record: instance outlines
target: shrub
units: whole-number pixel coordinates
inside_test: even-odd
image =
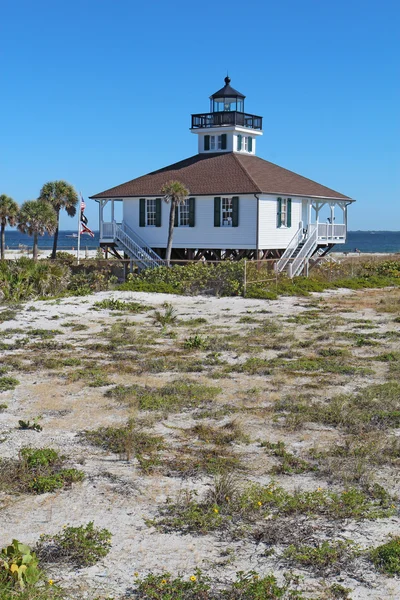
[[[56,450],[49,448],[31,448],[27,447],[21,449],[18,460],[4,459],[0,463],[0,488],[24,492],[40,494],[54,491],[70,485],[74,482],[83,480],[84,476],[83,472],[73,469],[64,469],[63,465],[65,461],[65,457],[59,455]]]
[[[101,529],[94,526],[94,522],[92,521],[85,525],[74,527],[70,526],[66,527],[59,533],[54,535],[41,535],[36,550],[39,558],[45,562],[69,562],[77,567],[94,565],[99,560],[107,555],[111,547],[111,533],[106,529]]]
[[[370,557],[376,568],[385,573],[391,575],[400,575],[400,536],[395,536],[388,542],[373,549],[370,553]]]
[[[283,552],[283,557],[302,566],[310,567],[318,573],[325,572],[343,567],[346,562],[350,561],[360,553],[359,547],[350,540],[335,540],[331,541],[326,541],[312,545],[291,545]]]
[[[16,386],[20,384],[20,382],[16,379],[12,377],[8,376],[3,376],[5,377],[0,377],[0,392],[2,392],[15,389]]]

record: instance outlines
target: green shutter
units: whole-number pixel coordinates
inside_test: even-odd
[[[237,139],[237,149],[239,152],[242,148],[242,135],[240,134],[238,134]]]
[[[210,149],[210,135],[205,135],[204,138],[204,150],[207,151]]]
[[[161,198],[156,198],[156,227],[161,227]]]
[[[141,227],[145,227],[146,207],[146,202],[145,198],[140,198],[139,203],[139,226]]]
[[[214,227],[220,227],[221,221],[221,198],[219,197],[215,197],[214,200]]]
[[[232,197],[232,227],[238,227],[239,221],[239,197]]]
[[[194,227],[195,225],[195,198],[189,198],[189,227]]]
[[[282,223],[282,200],[283,199],[279,198],[277,200],[277,207],[278,205],[277,214],[277,226],[278,228],[281,227]]]
[[[287,227],[291,227],[292,221],[291,216],[292,218],[292,202],[291,198],[288,198],[287,201]]]
[[[252,141],[253,143],[252,137],[248,137],[248,151],[251,152],[252,152]]]
[[[226,150],[227,146],[227,136],[226,134],[222,134],[221,137],[221,149]]]
[[[174,227],[178,227],[179,223],[179,208],[177,205],[175,208],[174,223]]]

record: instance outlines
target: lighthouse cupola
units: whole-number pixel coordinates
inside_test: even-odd
[[[255,155],[256,151],[256,137],[262,135],[262,117],[244,112],[244,106],[245,96],[230,86],[231,80],[228,76],[224,79],[225,86],[210,96],[210,113],[192,114],[191,131],[198,135],[198,153],[212,153],[237,152]]]
[[[210,96],[210,110],[212,113],[219,112],[239,112],[244,113],[244,102],[245,96],[231,87],[230,85],[231,79],[227,76],[225,79],[225,85],[222,89]]]

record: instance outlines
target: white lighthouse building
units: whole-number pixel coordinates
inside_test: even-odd
[[[354,200],[329,188],[258,157],[256,153],[257,143],[262,133],[262,117],[245,112],[245,96],[230,86],[231,78],[225,77],[225,86],[210,97],[210,112],[192,114],[190,131],[198,137],[198,153],[191,157],[137,178],[92,196],[99,204],[100,228],[100,244],[118,256],[127,255],[141,268],[152,267],[163,263],[168,236],[169,205],[163,202],[161,189],[168,181],[177,180],[183,183],[191,193],[185,202],[176,209],[172,259],[204,259],[278,258],[277,270],[288,269],[290,275],[300,274],[307,259],[317,253],[321,254],[346,241],[347,223],[347,208]],[[123,203],[122,222],[115,222],[115,202]],[[320,210],[328,207],[327,217],[322,222]]]

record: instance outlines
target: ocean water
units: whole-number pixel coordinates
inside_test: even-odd
[[[15,249],[17,250],[22,246],[32,247],[32,237],[14,230],[11,230],[6,232],[6,246],[10,249]],[[59,234],[57,247],[59,251],[77,249],[77,235],[76,231],[60,231]],[[86,234],[81,235],[80,245],[83,250],[87,247],[89,251],[98,248],[99,244],[99,232],[97,231],[94,238]],[[46,235],[39,237],[38,243],[39,249],[52,249],[53,243],[53,236]]]
[[[360,252],[375,253],[393,253],[400,252],[400,231],[349,231],[348,236],[347,243],[343,245],[335,245],[334,251],[354,252],[357,248]],[[10,249],[18,249],[21,245],[31,247],[32,245],[32,238],[15,230],[6,231],[6,245]],[[58,250],[73,249],[77,249],[77,238],[72,236],[77,233],[73,231],[59,231]],[[90,250],[98,248],[99,242],[99,232],[94,232],[96,237],[92,238],[86,234],[81,236],[81,248]],[[39,238],[39,249],[48,249],[52,248],[53,240],[52,236],[46,235]]]

